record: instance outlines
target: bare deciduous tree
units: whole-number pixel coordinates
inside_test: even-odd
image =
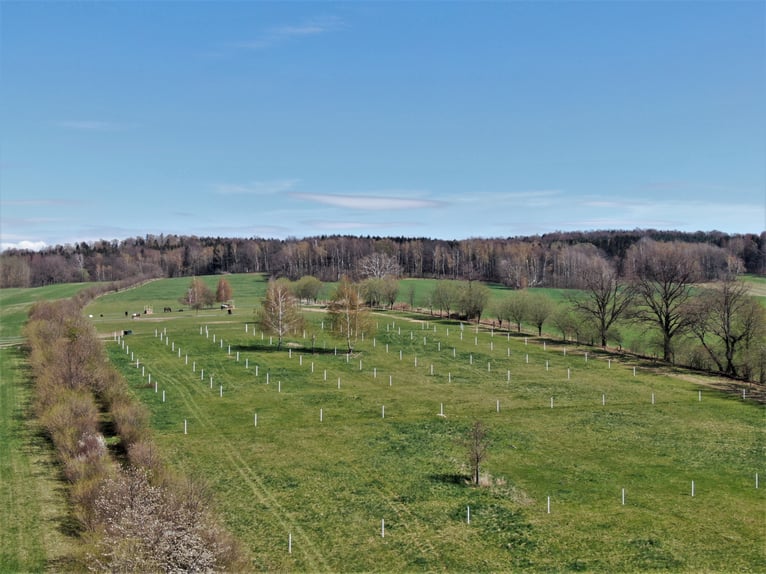
[[[230,301],[232,297],[233,292],[230,284],[225,278],[221,278],[218,282],[216,290],[215,299],[216,302],[223,303]]]
[[[733,278],[728,278],[719,282],[715,287],[706,290],[687,306],[686,311],[690,328],[720,372],[733,377],[740,376],[743,371],[752,370],[747,360],[747,351],[758,346],[763,346],[766,333],[766,311],[750,294],[746,284]]]
[[[202,308],[211,306],[215,298],[215,297],[211,289],[207,287],[201,279],[194,277],[190,283],[185,295],[180,298],[179,300],[182,304],[187,305],[196,311]]]
[[[634,316],[638,321],[658,327],[662,336],[663,346],[663,360],[670,362],[674,360],[673,345],[673,338],[687,329],[689,317],[684,312],[684,308],[692,295],[692,287],[699,279],[699,263],[692,258],[687,245],[677,242],[663,243],[650,240],[643,240],[631,247],[627,255],[629,270],[631,274],[638,304],[635,308]]]
[[[571,296],[569,300],[575,310],[589,320],[594,322],[598,332],[602,347],[606,347],[608,334],[613,325],[628,311],[633,299],[633,289],[619,281],[617,271],[611,263],[602,258],[597,258],[590,261],[580,272],[580,282],[583,288],[583,293]]]
[[[262,303],[262,308],[257,312],[256,321],[264,332],[275,334],[278,338],[278,349],[281,349],[284,336],[301,327],[303,322],[298,301],[293,295],[289,281],[285,279],[273,280],[269,281],[265,297]]]
[[[387,254],[378,252],[374,252],[360,259],[358,266],[360,274],[364,277],[371,278],[398,277],[401,272],[400,267],[395,258]]]
[[[348,353],[352,353],[356,339],[370,328],[369,318],[359,286],[349,281],[347,277],[343,277],[332,297],[328,310],[333,332],[346,340]]]
[[[469,464],[471,471],[472,483],[479,486],[480,478],[480,469],[488,454],[489,444],[490,444],[488,430],[482,421],[475,421],[470,428],[466,443]]]

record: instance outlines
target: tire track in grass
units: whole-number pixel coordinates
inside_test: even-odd
[[[309,571],[330,571],[329,566],[314,543],[300,526],[283,518],[290,515],[264,485],[259,476],[254,473],[238,451],[229,440],[223,440],[219,446],[229,462],[231,467],[240,475],[249,487],[257,500],[267,508],[272,516],[285,531],[292,534],[307,562]],[[164,373],[163,378],[172,385],[182,400],[184,405],[202,424],[203,430],[212,433],[218,428],[203,407],[199,405],[183,380],[185,378],[183,369],[170,364],[173,374]],[[202,391],[195,388],[195,392]]]
[[[0,485],[0,572],[34,572],[69,566],[75,544],[72,538],[62,532],[63,524],[68,511],[66,499],[63,494],[63,484],[52,470],[57,466],[52,450],[40,433],[36,421],[31,418],[31,383],[22,369],[26,361],[17,349],[1,349],[0,354]]]
[[[403,526],[405,536],[401,540],[408,540],[419,552],[422,557],[427,559],[439,557],[439,553],[428,538],[422,539],[410,528],[410,524],[419,521],[407,504],[396,500],[397,494],[389,489],[379,488],[380,492],[387,497],[387,505],[393,510],[398,522],[397,526]]]

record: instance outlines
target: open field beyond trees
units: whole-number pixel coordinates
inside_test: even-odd
[[[189,279],[164,280],[98,299],[85,309],[104,338],[111,361],[125,374],[134,393],[151,409],[155,438],[169,462],[213,486],[218,511],[251,553],[254,569],[302,571],[496,571],[500,570],[701,571],[764,571],[765,488],[756,488],[756,475],[764,476],[764,406],[750,399],[748,385],[721,384],[717,378],[669,370],[587,348],[446,321],[389,312],[374,313],[377,332],[360,341],[350,357],[322,325],[326,315],[317,308],[306,310],[307,329],[289,337],[281,350],[254,326],[253,313],[266,286],[264,276],[230,275],[236,308],[231,315],[222,310],[176,311]],[[491,441],[480,487],[470,486],[465,442],[471,425],[479,419],[488,427]],[[141,312],[149,304],[155,313],[131,321],[124,313]],[[130,329],[132,334],[115,340],[115,334]],[[205,277],[211,289],[219,278]]]

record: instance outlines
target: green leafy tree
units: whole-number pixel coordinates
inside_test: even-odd
[[[322,287],[322,282],[314,276],[306,275],[296,281],[293,285],[293,292],[298,299],[307,303],[312,302],[316,302]]]
[[[416,285],[413,283],[409,283],[407,286],[407,298],[408,304],[411,309],[414,309],[415,305]]]
[[[361,283],[361,292],[364,298],[365,303],[370,307],[379,307],[383,299],[383,278],[372,277],[365,280]]]
[[[512,292],[497,303],[496,311],[496,315],[500,318],[507,320],[510,323],[516,324],[517,332],[521,332],[521,324],[528,318],[529,310],[529,295],[526,290]]]
[[[389,308],[393,309],[395,303],[399,292],[399,282],[394,276],[386,276],[382,281],[381,289],[382,301],[388,304]]]
[[[457,282],[449,280],[441,280],[436,283],[432,292],[431,299],[432,304],[439,309],[440,313],[443,309],[447,314],[447,318],[449,318],[452,310],[457,307],[460,299],[460,289]]]
[[[538,336],[542,336],[542,328],[544,323],[553,313],[555,309],[555,305],[550,298],[540,293],[530,293],[528,299],[528,317],[531,323],[535,325],[538,332]]]
[[[469,321],[473,319],[480,321],[481,316],[489,301],[491,296],[491,291],[487,286],[477,282],[472,281],[462,285],[459,303],[461,312]]]
[[[552,320],[556,327],[562,333],[562,340],[566,342],[573,336],[576,331],[578,320],[571,306],[567,304],[559,304],[552,315]]]

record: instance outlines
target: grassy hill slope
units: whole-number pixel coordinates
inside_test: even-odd
[[[113,359],[153,414],[153,426],[164,456],[180,468],[205,478],[214,490],[218,508],[255,557],[254,568],[289,571],[649,571],[758,571],[764,569],[766,492],[754,486],[756,473],[763,478],[766,441],[763,405],[750,400],[746,385],[735,394],[716,391],[717,378],[666,371],[622,356],[447,322],[425,322],[389,312],[376,314],[377,332],[359,342],[352,358],[335,351],[336,342],[323,327],[323,313],[307,311],[308,329],[295,334],[281,350],[252,324],[252,313],[265,286],[262,276],[230,276],[237,308],[232,315],[216,309],[191,312],[156,313],[165,304],[173,305],[189,280],[159,281],[132,291],[104,296],[88,307]],[[482,488],[468,486],[463,441],[472,422],[478,419],[487,423],[492,440]],[[126,320],[123,311],[138,311],[152,304],[155,314]],[[126,328],[134,333],[118,342],[113,336]]]

